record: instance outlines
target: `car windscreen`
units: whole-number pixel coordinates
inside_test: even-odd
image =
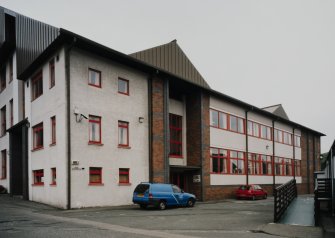
[[[144,193],[149,189],[149,185],[147,184],[139,184],[135,189],[135,191],[133,192],[138,193]]]

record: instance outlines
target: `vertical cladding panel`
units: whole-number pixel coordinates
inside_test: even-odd
[[[53,27],[24,16],[18,14],[16,18],[16,27],[17,61],[17,71],[19,76],[45,49],[49,45],[58,37],[59,33],[58,28]]]

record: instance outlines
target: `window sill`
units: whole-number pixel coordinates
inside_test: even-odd
[[[131,186],[133,184],[129,183],[118,183],[118,186]]]
[[[118,93],[124,95],[129,96],[129,93],[124,93],[119,91]]]
[[[183,156],[175,155],[171,155],[168,157],[173,158],[183,159]]]
[[[131,147],[130,146],[122,145],[118,145],[118,148],[127,149],[131,149]]]
[[[56,184],[48,184],[52,187],[56,187],[58,185]]]
[[[87,185],[92,186],[104,186],[104,183],[90,183]]]
[[[88,142],[88,145],[94,145],[99,146],[103,146],[104,144],[97,142]]]
[[[97,85],[88,83],[88,85],[96,88],[102,88],[102,86],[101,85]]]
[[[43,147],[38,147],[40,148],[35,148],[31,150],[31,152],[40,151],[38,150],[43,150],[45,148]]]
[[[56,145],[56,142],[52,143],[49,145],[51,147]]]
[[[40,183],[42,184],[32,184],[32,186],[38,186],[36,187],[40,186],[44,186],[44,183]]]

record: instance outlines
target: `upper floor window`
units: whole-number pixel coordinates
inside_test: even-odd
[[[244,127],[245,120],[242,118],[232,115],[222,112],[212,109],[210,109],[210,124],[213,128],[214,127],[235,132],[243,134],[245,133],[245,125]]]
[[[301,136],[297,135],[294,135],[294,145],[297,147],[301,147]]]
[[[56,116],[52,116],[50,120],[51,120],[51,142],[52,146],[54,144],[56,144]]]
[[[6,133],[6,106],[5,106],[1,108],[1,136],[4,136]]]
[[[49,185],[56,185],[57,183],[56,184],[57,181],[56,168],[51,168],[51,184]]]
[[[13,79],[13,60],[12,56],[9,60],[9,81],[10,83]]]
[[[90,167],[89,170],[89,184],[91,185],[102,184],[102,168],[100,167]]]
[[[89,68],[89,79],[88,83],[89,85],[101,88],[101,72],[97,70]]]
[[[6,179],[7,177],[7,157],[6,159],[7,155],[6,150],[2,150],[1,153],[1,179]]]
[[[101,117],[90,115],[89,116],[89,143],[93,143],[100,144],[101,142]]]
[[[170,156],[181,157],[182,157],[182,116],[177,115],[169,113],[170,135]]]
[[[248,121],[248,135],[249,135],[260,138],[270,140],[272,140],[272,131],[271,127],[257,123],[252,121]]]
[[[38,149],[43,148],[43,123],[40,123],[36,125],[32,128],[33,132],[33,149]]]
[[[43,78],[42,71],[41,71],[35,75],[32,79],[32,101],[39,97],[43,94]]]
[[[119,171],[119,183],[122,184],[129,184],[129,168],[120,168]]]
[[[276,129],[274,131],[274,140],[277,142],[289,145],[292,145],[292,135],[291,133]]]
[[[6,68],[4,65],[1,69],[0,67],[0,92],[2,92],[6,87]]]
[[[50,88],[54,87],[55,85],[55,61],[53,58],[49,63],[49,70],[50,84]]]
[[[12,127],[14,123],[14,117],[13,113],[14,115],[13,108],[13,100],[12,98],[9,102],[10,110],[10,126]]]
[[[34,182],[33,185],[44,185],[44,170],[42,169],[38,170],[34,170],[33,173]]]
[[[122,94],[129,95],[129,80],[124,79],[120,78],[118,78],[118,92]]]
[[[129,123],[127,122],[122,121],[118,121],[118,135],[119,137],[118,142],[119,146],[129,146]]]

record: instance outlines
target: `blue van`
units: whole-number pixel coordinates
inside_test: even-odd
[[[139,204],[141,208],[145,208],[150,205],[152,205],[162,210],[166,209],[167,206],[182,206],[193,207],[196,201],[196,197],[192,194],[186,193],[177,186],[172,184],[152,183],[140,183],[135,189],[133,195],[133,203]]]

